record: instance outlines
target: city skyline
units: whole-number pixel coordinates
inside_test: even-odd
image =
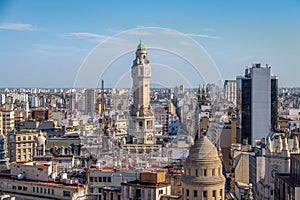
[[[57,87],[72,88],[76,75],[81,65],[90,52],[100,43],[115,35],[130,29],[145,27],[160,27],[178,31],[193,39],[203,47],[215,63],[223,79],[235,79],[237,75],[243,74],[245,68],[257,62],[271,65],[273,74],[279,76],[279,86],[298,86],[300,82],[297,78],[299,61],[296,56],[300,53],[299,42],[299,36],[300,28],[296,25],[300,18],[300,1],[284,1],[231,1],[230,3],[221,1],[200,2],[192,1],[188,3],[178,2],[154,2],[141,4],[137,2],[100,2],[92,1],[88,3],[80,1],[73,5],[70,0],[58,3],[47,1],[41,2],[35,1],[0,1],[0,34],[2,41],[0,57],[1,61],[1,77],[0,86],[5,87]],[[122,59],[123,63],[119,67],[130,69],[132,56]],[[152,52],[149,56],[152,62],[162,63],[158,55]],[[135,36],[135,45],[141,37],[147,37],[142,32]],[[169,66],[173,65],[179,60],[170,60]],[[109,83],[107,87],[113,87]]]

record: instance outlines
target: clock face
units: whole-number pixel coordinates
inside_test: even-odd
[[[148,75],[150,75],[150,69],[148,68],[145,69],[145,74]]]

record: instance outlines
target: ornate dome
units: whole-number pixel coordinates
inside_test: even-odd
[[[35,143],[38,145],[36,146],[40,146],[44,144],[45,144],[46,139],[41,132],[40,132],[36,138],[35,139]]]
[[[141,39],[140,42],[138,46],[137,47],[137,51],[146,51],[146,49]]]
[[[184,165],[185,175],[184,173],[181,180],[187,184],[195,184],[195,183],[203,185],[209,185],[216,184],[225,183],[225,179],[222,173],[222,164],[218,154],[217,149],[211,142],[207,137],[208,136],[201,135],[194,145],[190,148],[189,155]]]
[[[219,158],[218,153],[216,148],[207,137],[208,136],[200,136],[198,140],[195,143],[190,149],[188,159],[191,159],[192,161],[197,160],[219,160]]]

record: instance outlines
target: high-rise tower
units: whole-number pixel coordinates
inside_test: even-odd
[[[136,55],[135,59],[131,68],[131,74],[133,81],[132,89],[133,95],[133,103],[131,107],[130,114],[129,129],[128,134],[128,138],[127,142],[135,144],[155,144],[154,122],[155,118],[152,112],[150,102],[150,88],[151,68],[150,63],[147,57],[147,53],[144,45],[141,40],[136,51]]]
[[[243,144],[246,140],[250,144],[254,146],[256,141],[266,137],[269,132],[277,129],[277,109],[278,81],[277,77],[271,75],[271,69],[269,66],[263,67],[259,64],[255,64],[250,68],[245,69],[245,77],[240,77],[242,76],[237,77],[237,91],[238,95],[237,100],[237,106],[240,111],[241,118],[242,134],[242,140]]]

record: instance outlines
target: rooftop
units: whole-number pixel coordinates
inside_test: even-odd
[[[23,182],[27,184],[32,184],[44,186],[51,186],[55,187],[75,189],[78,188],[82,188],[86,187],[84,185],[79,183],[73,184],[68,184],[60,182],[52,181],[45,182],[41,181],[37,181],[25,179],[19,179],[11,177],[10,174],[0,174],[0,179],[4,181],[5,183],[5,180],[11,180],[16,181]]]
[[[142,182],[138,180],[133,180],[135,181],[126,182],[128,183],[124,182],[123,181],[122,185],[128,185],[141,186],[145,186],[159,188],[169,186],[169,184],[165,183],[156,183]]]

